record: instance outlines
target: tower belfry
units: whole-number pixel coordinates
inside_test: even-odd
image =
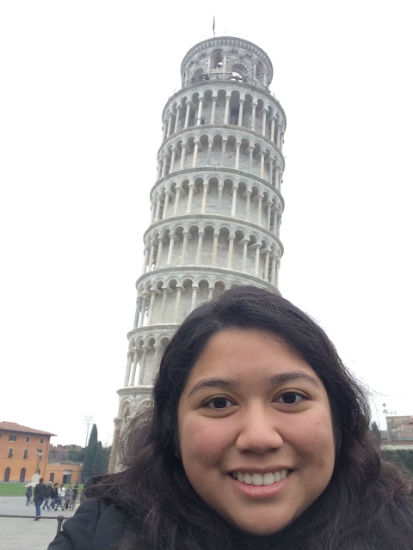
[[[287,118],[280,104],[268,89],[273,77],[272,62],[264,51],[249,41],[225,35],[202,41],[189,50],[181,64],[182,88],[168,99],[162,113],[163,137],[158,153],[157,179],[150,193],[152,215],[150,224],[144,235],[145,253],[142,273],[137,282],[137,305],[133,328],[128,334],[129,347],[123,388],[118,391],[120,398],[119,413],[116,419],[110,470],[117,469],[116,461],[120,433],[130,417],[151,404],[152,387],[162,353],[179,325],[192,309],[235,285],[250,284],[277,292],[277,276],[283,248],[279,238],[279,229],[284,203],[280,191],[284,162],[282,147]]]

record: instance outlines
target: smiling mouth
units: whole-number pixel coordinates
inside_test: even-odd
[[[279,482],[286,478],[292,471],[288,469],[284,469],[271,472],[262,473],[256,472],[247,473],[243,472],[233,472],[230,474],[232,478],[248,485],[258,486],[269,485]]]

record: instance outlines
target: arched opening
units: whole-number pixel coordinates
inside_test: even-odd
[[[20,483],[21,481],[21,483],[25,481],[26,472],[26,468],[21,468],[20,472],[19,481]]]
[[[216,50],[212,53],[211,58],[211,68],[214,69],[221,69],[223,65],[223,63],[222,50]]]
[[[10,467],[8,467],[5,469],[4,476],[4,482],[9,482],[10,478]]]

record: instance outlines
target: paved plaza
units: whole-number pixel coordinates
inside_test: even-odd
[[[58,523],[56,519],[46,519],[62,515],[66,517],[71,517],[75,511],[42,511],[42,515],[40,521],[34,521],[35,513],[35,508],[33,504],[25,505],[26,497],[0,497],[0,516],[9,514],[12,515],[27,516],[22,518],[10,518],[0,517],[0,550],[46,550],[48,545],[54,537],[57,531],[57,527]]]

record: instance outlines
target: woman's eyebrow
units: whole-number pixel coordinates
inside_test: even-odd
[[[280,385],[290,381],[303,380],[307,381],[318,388],[320,388],[320,385],[317,379],[306,373],[299,371],[293,371],[275,375],[270,377],[269,381],[271,385]],[[193,386],[188,394],[188,398],[197,391],[204,388],[213,388],[217,387],[222,388],[229,389],[240,386],[240,382],[232,379],[211,378],[209,379],[204,379],[199,381]]]
[[[320,388],[320,384],[317,379],[310,375],[304,372],[300,371],[291,371],[293,372],[288,372],[272,376],[270,380],[272,384],[276,385],[297,380],[305,380],[309,382],[318,388]]]
[[[199,390],[203,388],[209,388],[220,387],[228,389],[235,387],[240,386],[240,383],[232,379],[211,378],[207,379],[201,380],[195,384],[189,392],[187,397],[190,397],[194,393]]]

